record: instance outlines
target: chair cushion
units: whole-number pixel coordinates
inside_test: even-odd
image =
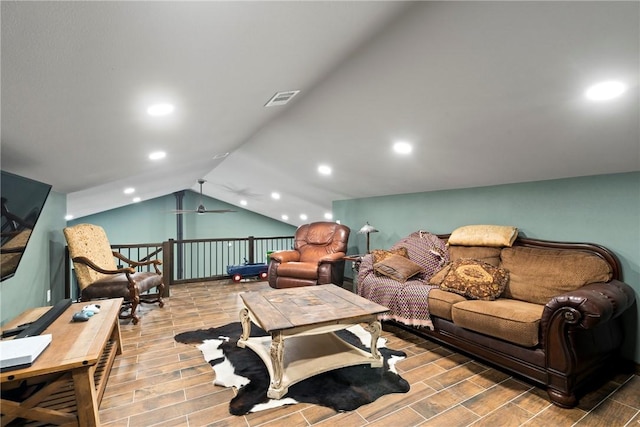
[[[469,300],[457,303],[452,308],[452,320],[457,326],[527,347],[536,347],[539,342],[539,324],[544,309],[544,305],[509,299],[501,298],[495,301]]]
[[[130,299],[129,282],[124,273],[113,275],[108,275],[90,285],[81,291],[82,299],[87,300],[102,298],[114,298],[121,297],[128,301]],[[162,276],[155,273],[147,272],[137,272],[131,276],[141,294],[158,286],[162,283]]]
[[[277,275],[284,277],[294,277],[302,279],[318,279],[318,262],[311,263],[301,262],[287,262],[279,265],[277,269]]]
[[[347,226],[331,222],[316,222],[302,225],[296,230],[294,242],[294,248],[300,252],[300,262],[314,262],[326,255],[339,252],[346,253],[349,234],[350,230]]]
[[[91,224],[78,224],[74,226],[65,228],[63,231],[68,245],[70,258],[83,257],[87,258],[103,269],[108,270],[116,270],[117,268],[110,244],[103,228],[99,226]],[[96,271],[85,265],[80,263],[74,263],[74,268],[80,289],[83,289],[94,282],[109,276]]]

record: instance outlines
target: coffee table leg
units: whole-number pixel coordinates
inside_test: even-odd
[[[272,332],[270,352],[273,374],[267,396],[274,399],[279,399],[287,393],[288,388],[282,388],[283,367],[284,353],[284,339],[281,332]]]
[[[381,357],[377,347],[377,342],[381,335],[382,328],[381,326],[381,322],[376,320],[369,323],[366,329],[371,335],[371,355],[374,360],[381,360]]]
[[[242,334],[240,338],[237,343],[237,346],[244,348],[245,347],[244,342],[249,339],[250,335],[251,325],[250,317],[248,313],[248,309],[244,308],[240,310],[240,320],[242,327]]]

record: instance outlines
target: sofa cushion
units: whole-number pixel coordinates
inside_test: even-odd
[[[504,290],[509,279],[509,272],[504,269],[496,267],[484,262],[472,259],[463,258],[452,262],[448,272],[441,283],[440,288],[445,291],[453,292],[472,299],[490,300],[494,300],[500,296]]]
[[[469,225],[458,228],[452,232],[448,240],[449,245],[476,246],[505,247],[510,247],[517,237],[518,229],[512,226],[488,225]]]
[[[479,260],[490,264],[497,267],[500,262],[500,256],[502,248],[496,247],[472,246],[458,246],[452,245],[448,247],[450,261],[454,261],[461,258],[469,258]]]
[[[457,303],[452,308],[452,319],[455,324],[466,329],[508,341],[525,347],[535,347],[539,342],[539,327],[544,305],[530,303],[522,301],[501,298],[495,301],[469,300]]]
[[[558,295],[578,289],[587,284],[599,282],[608,282],[612,277],[611,266],[604,260],[592,253],[576,250],[547,249],[523,247],[503,248],[501,255],[501,267],[507,269],[510,274],[510,280],[503,294],[504,297],[540,304],[546,304],[549,300]]]
[[[441,289],[434,288],[429,291],[428,298],[429,315],[439,317],[452,321],[452,317],[451,312],[453,305],[459,302],[466,301],[466,298],[458,294],[441,290]]]
[[[374,264],[374,271],[380,274],[396,280],[400,282],[404,282],[415,275],[424,271],[422,267],[409,259],[396,254],[392,254],[380,262]]]

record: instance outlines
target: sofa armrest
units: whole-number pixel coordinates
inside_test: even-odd
[[[589,371],[581,372],[585,367],[591,366],[594,361],[606,357],[619,348],[623,340],[623,328],[615,319],[634,303],[635,297],[632,288],[623,282],[613,280],[607,283],[595,283],[584,286],[577,290],[554,297],[545,306],[540,324],[541,343],[544,347],[548,379],[548,392],[555,404],[567,407],[573,407],[577,401],[573,391],[577,374],[589,375]]]
[[[635,297],[633,289],[625,283],[616,280],[606,283],[595,283],[586,285],[579,289],[555,297],[546,304],[541,320],[541,326],[543,334],[547,332],[558,312],[562,311],[562,324],[579,326],[584,329],[591,329],[604,322],[617,317],[634,303]]]
[[[299,261],[300,257],[300,252],[293,250],[286,250],[282,251],[274,252],[269,256],[272,261],[276,261],[280,263],[289,262],[295,262]]]

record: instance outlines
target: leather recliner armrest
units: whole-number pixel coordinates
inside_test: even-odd
[[[270,255],[270,259],[276,261],[280,263],[289,262],[296,262],[300,260],[300,252],[293,250],[285,250],[283,251],[274,252]]]
[[[633,304],[635,297],[633,289],[627,284],[613,279],[610,283],[593,283],[571,292],[556,296],[546,304],[541,320],[541,325],[543,333],[548,329],[558,311],[563,310],[563,323],[570,325],[576,325],[585,329],[591,329],[599,324],[617,317]]]
[[[342,259],[347,255],[343,252],[338,252],[334,253],[328,254],[319,259],[318,263],[320,264],[325,263],[332,263],[340,261],[344,260]]]

